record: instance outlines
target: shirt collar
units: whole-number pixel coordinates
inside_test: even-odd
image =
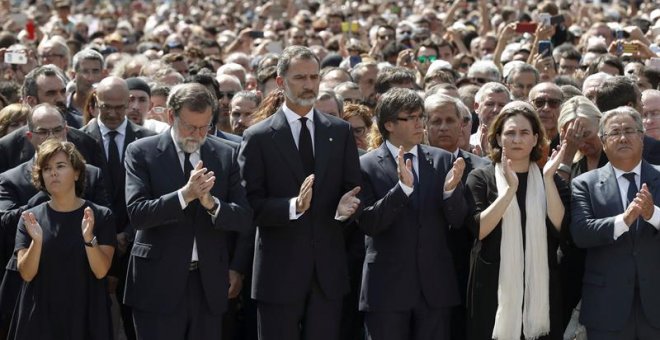
[[[640,162],[630,171],[629,172],[633,172],[634,173],[641,178],[641,165],[642,163],[640,159]],[[618,179],[625,174],[628,173],[621,170],[613,166],[612,167],[614,170],[616,178]]]
[[[101,120],[97,118],[96,120],[99,126],[100,130],[102,136],[105,136],[111,129],[108,128]],[[117,129],[115,129],[119,134],[124,135],[126,134],[127,121],[126,117],[124,120]]]
[[[290,125],[294,122],[300,120],[301,116],[294,112],[289,108],[286,106],[286,102],[282,104],[282,109],[284,113],[289,124]],[[308,113],[303,116],[313,123],[313,116],[314,110],[312,107]]]
[[[395,146],[388,140],[386,140],[386,145],[395,160],[396,160],[399,151],[399,147]],[[416,144],[412,149],[408,150],[409,151],[404,150],[404,153],[410,153],[414,155],[414,157],[417,157],[418,149]]]

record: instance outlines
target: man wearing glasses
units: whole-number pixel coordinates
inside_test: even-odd
[[[546,137],[550,142],[550,152],[556,148],[559,143],[558,119],[561,108],[562,100],[562,93],[560,88],[553,83],[548,82],[544,82],[533,87],[529,93],[529,100],[536,109],[542,124],[544,126],[546,133]]]
[[[123,160],[126,147],[135,140],[156,134],[155,133],[132,122],[126,118],[129,101],[129,89],[126,81],[117,77],[106,77],[97,85],[96,95],[99,114],[96,120],[81,130],[94,139],[103,151],[105,164],[104,168],[104,176],[107,180],[112,203],[112,210],[115,216],[117,235],[117,253],[113,260],[113,265],[108,275],[109,288],[112,293],[116,289],[120,301],[123,290],[123,282],[121,282],[125,276],[128,259],[127,255],[134,235],[134,227],[129,223],[124,192],[125,186],[125,169]],[[121,306],[125,332],[130,337],[133,333],[130,310],[126,306]]]
[[[378,127],[384,141],[379,148],[364,155],[360,159],[363,182],[360,198],[366,207],[359,218],[359,226],[366,235],[366,250],[359,309],[365,313],[365,322],[369,340],[389,339],[450,339],[450,308],[459,304],[460,298],[454,266],[447,240],[448,229],[461,227],[467,212],[461,179],[466,164],[462,157],[454,161],[451,153],[433,147],[422,145],[426,118],[423,99],[413,90],[396,88],[388,91],[381,97],[375,111]]]
[[[573,180],[571,233],[576,246],[586,249],[586,257],[580,322],[586,326],[590,340],[611,339],[660,339],[660,293],[657,288],[660,284],[660,273],[657,269],[660,264],[660,249],[657,238],[660,227],[660,170],[642,158],[644,130],[640,114],[633,108],[622,106],[604,113],[600,123],[599,132],[609,164],[584,174]]]
[[[240,138],[232,138],[234,137],[230,119],[231,102],[235,94],[243,89],[238,78],[232,75],[221,74],[217,76],[217,80],[219,89],[217,93],[218,107],[218,113],[215,124],[215,130],[213,134],[221,138],[240,143]]]
[[[55,39],[51,39],[41,43],[38,48],[38,55],[41,65],[45,65],[52,64],[60,68],[64,72],[68,71],[69,64],[70,60],[70,51],[67,45],[62,42]]]

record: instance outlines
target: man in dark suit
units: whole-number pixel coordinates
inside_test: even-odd
[[[252,297],[257,300],[259,324],[259,339],[312,339],[317,340],[338,339],[343,296],[349,291],[347,263],[342,229],[351,222],[350,218],[359,208],[359,201],[355,196],[359,189],[360,179],[357,150],[349,123],[314,110],[314,105],[319,86],[319,62],[315,54],[306,47],[293,46],[286,49],[280,56],[276,81],[285,94],[285,103],[274,115],[245,130],[239,158],[249,200],[255,212],[255,224],[258,228],[256,240],[252,288]]]
[[[137,339],[221,339],[222,315],[227,306],[229,266],[226,231],[250,232],[252,225],[252,214],[247,202],[234,149],[214,137],[206,137],[215,101],[210,93],[201,84],[184,84],[173,88],[168,100],[168,114],[172,129],[156,136],[144,138],[129,145],[125,156],[126,174],[126,195],[129,217],[137,232],[129,263],[129,270],[126,281],[125,302],[133,308]]]
[[[134,123],[126,118],[129,98],[129,89],[126,81],[117,77],[107,77],[100,81],[96,89],[97,102],[99,114],[96,120],[81,130],[96,141],[103,152],[105,175],[108,185],[112,202],[112,210],[115,216],[117,235],[117,252],[113,259],[113,264],[108,274],[109,291],[121,297],[124,289],[122,281],[126,274],[130,244],[134,237],[134,230],[129,222],[124,192],[125,186],[125,169],[122,160],[128,145],[139,138],[155,135],[155,133]],[[135,338],[130,308],[120,303],[120,308],[124,326],[124,330],[129,340]]]
[[[366,206],[357,223],[366,235],[366,251],[359,309],[365,312],[365,322],[369,338],[374,340],[389,339],[450,339],[450,309],[460,302],[454,266],[447,240],[448,229],[462,227],[467,211],[461,180],[465,164],[461,157],[452,163],[452,155],[444,150],[422,145],[426,117],[424,113],[424,101],[415,91],[407,89],[391,89],[380,98],[375,110],[379,132],[383,135],[384,144],[360,158],[363,180],[363,188],[360,197]]]
[[[462,129],[465,123],[465,118],[470,119],[471,114],[467,108],[458,100],[443,94],[436,94],[425,98],[424,105],[428,118],[427,129],[429,144],[442,149],[452,154],[454,159],[463,158],[465,162],[465,168],[461,181],[464,185],[469,173],[474,169],[487,166],[491,161],[460,149]],[[452,309],[451,318],[451,339],[456,340],[466,339],[466,295],[470,264],[470,252],[475,239],[467,228],[451,228],[448,233],[448,243],[452,253],[458,281],[459,292],[461,299],[461,304]]]
[[[587,250],[583,283],[580,322],[586,326],[589,340],[614,339],[660,339],[660,293],[657,288],[660,284],[660,247],[658,241],[658,232],[660,225],[660,169],[642,159],[643,137],[642,117],[633,108],[620,107],[604,113],[600,123],[599,134],[603,142],[603,149],[610,161],[607,165],[579,176],[573,180],[572,212],[571,231],[575,244]]]
[[[22,212],[49,199],[48,195],[36,189],[32,181],[32,169],[34,162],[34,157],[26,162],[0,174],[0,210],[1,220],[0,225],[3,241],[0,256],[0,268],[5,268],[8,262],[7,270],[0,288],[0,312],[2,316],[1,327],[7,327],[8,318],[11,314],[17,300],[20,287],[22,281],[17,273],[15,257],[12,258],[15,238],[18,222]],[[45,140],[51,138],[66,141],[68,127],[58,108],[50,104],[39,104],[31,110],[27,118],[28,132],[25,137],[36,150]],[[83,197],[97,204],[109,207],[110,201],[100,169],[86,163],[86,183]]]
[[[70,128],[67,133],[67,140],[73,143],[85,159],[87,163],[102,168],[103,165],[100,150],[94,141],[83,133],[77,130],[80,125],[76,124],[72,125],[71,114],[66,111],[64,74],[58,68],[52,65],[47,65],[36,68],[25,77],[22,89],[23,102],[33,107],[42,103],[48,103],[57,107],[62,115],[66,118],[67,124]],[[25,138],[29,128],[25,126],[0,139],[0,173],[27,161],[34,156],[34,146]]]

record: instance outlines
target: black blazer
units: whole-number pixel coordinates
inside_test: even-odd
[[[612,167],[610,163],[600,168],[586,173],[574,179],[572,185],[573,191],[571,208],[572,220],[570,230],[576,245],[586,249],[585,275],[583,279],[582,302],[580,321],[587,327],[604,330],[615,331],[623,329],[629,317],[635,289],[635,281],[638,280],[642,309],[647,319],[653,327],[660,328],[660,270],[660,232],[641,218],[636,232],[629,231],[613,240],[614,216],[623,213],[623,205],[621,201],[618,184]],[[656,206],[660,206],[660,168],[642,160],[641,183],[646,183],[653,197]]]
[[[93,139],[99,147],[102,153],[101,157],[103,164],[104,173],[108,188],[110,188],[110,193],[112,204],[111,208],[115,217],[116,227],[117,233],[126,232],[132,236],[134,229],[129,224],[128,215],[126,209],[126,203],[124,190],[125,186],[125,176],[121,176],[122,182],[118,183],[113,183],[109,171],[103,140],[98,122],[87,125],[80,130]],[[123,146],[121,147],[122,155],[125,155],[127,146],[134,141],[144,137],[156,135],[155,132],[133,123],[127,119],[126,133]],[[125,167],[121,166],[121,173],[125,173]]]
[[[34,148],[25,136],[28,129],[27,125],[19,129],[14,131],[0,139],[0,172],[4,172],[29,160],[34,157]],[[85,159],[86,163],[90,164],[102,169],[104,168],[104,157],[101,149],[94,140],[81,131],[73,128],[69,127],[67,135],[67,140],[74,144]]]
[[[169,130],[158,135],[144,138],[130,144],[125,153],[126,177],[126,197],[130,222],[137,230],[136,238],[130,255],[124,300],[126,304],[143,311],[162,313],[172,313],[185,294],[193,243],[196,238],[199,261],[199,269],[205,298],[212,314],[220,314],[226,309],[228,282],[228,254],[226,231],[250,232],[252,225],[252,213],[245,196],[245,190],[242,186],[234,149],[215,138],[207,138],[200,151],[204,167],[215,173],[216,181],[211,193],[221,201],[219,213],[215,222],[197,200],[190,203],[186,209],[182,211],[177,192],[187,182]]]
[[[350,221],[342,222],[335,220],[336,209],[341,196],[361,183],[356,145],[349,123],[314,110],[315,179],[310,209],[296,220],[289,220],[289,200],[299,194],[300,187],[305,177],[302,163],[284,112],[280,109],[275,114],[245,131],[239,155],[242,176],[246,184],[248,199],[255,212],[255,223],[257,230],[253,270],[252,297],[258,300],[274,303],[289,303],[303,301],[308,294],[314,273],[327,299],[341,299],[349,290],[347,263],[343,229]]]
[[[398,311],[409,310],[416,306],[421,292],[430,308],[452,307],[460,302],[452,256],[446,240],[449,227],[461,227],[467,213],[462,184],[458,186],[449,198],[443,199],[445,177],[452,167],[452,155],[443,150],[425,145],[418,145],[419,166],[419,207],[415,208],[411,205],[411,197],[407,196],[399,185],[396,162],[384,142],[379,148],[361,157],[360,161],[363,179],[363,188],[359,194],[366,207],[357,222],[366,235],[366,254],[364,263],[359,308],[363,311]]]

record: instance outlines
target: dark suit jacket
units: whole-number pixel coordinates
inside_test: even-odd
[[[424,145],[418,145],[419,166],[419,207],[414,208],[409,197],[398,184],[397,165],[384,142],[379,148],[361,157],[360,161],[363,179],[361,198],[366,206],[357,223],[366,235],[366,251],[359,310],[366,311],[398,311],[409,310],[417,305],[421,292],[430,308],[450,307],[459,303],[455,271],[447,241],[448,227],[461,227],[467,213],[462,184],[458,186],[447,200],[443,200],[444,180],[452,165],[452,155],[444,150]]]
[[[34,159],[30,160],[1,174],[0,175],[0,209],[1,219],[0,226],[3,240],[3,248],[0,254],[2,263],[0,263],[2,269],[13,253],[17,226],[21,213],[26,210],[50,199],[47,194],[41,191],[37,191],[32,182],[31,178]],[[99,205],[110,207],[110,201],[100,169],[94,166],[87,164],[85,174],[86,183],[83,198]]]
[[[660,165],[660,141],[654,139],[650,137],[645,135],[644,138],[643,154],[642,158],[648,162],[654,165]]]
[[[103,169],[108,169],[105,173],[104,176],[108,185],[112,203],[111,207],[115,217],[117,233],[125,232],[132,236],[134,230],[129,224],[128,215],[126,209],[126,203],[124,190],[125,186],[125,177],[121,176],[123,182],[117,183],[113,183],[110,175],[107,160],[100,128],[97,122],[87,125],[80,130],[92,138],[97,144],[102,152],[101,157],[103,164]],[[122,155],[125,155],[127,145],[141,138],[155,135],[155,132],[142,127],[127,120],[126,133],[124,140],[124,144],[122,148]],[[125,173],[124,167],[121,167],[121,172]]]
[[[246,184],[248,199],[255,212],[255,224],[258,229],[255,244],[255,254],[253,270],[252,298],[271,303],[287,303],[303,301],[309,292],[314,273],[327,299],[341,299],[349,290],[347,264],[343,228],[351,221],[341,222],[334,219],[341,195],[361,184],[356,144],[349,124],[344,121],[314,110],[315,177],[311,207],[295,221],[289,219],[289,200],[297,196],[305,177],[302,163],[284,112],[280,109],[275,114],[245,131],[239,158],[242,174]]]
[[[242,140],[242,137],[237,135],[225,132],[222,131],[216,128],[214,135],[219,138],[240,144]]]
[[[660,328],[660,270],[660,237],[658,231],[651,225],[640,219],[637,232],[629,231],[619,236],[617,240],[613,240],[614,216],[624,212],[613,167],[609,163],[603,167],[586,173],[573,180],[573,191],[571,208],[572,216],[571,231],[575,244],[579,247],[586,248],[587,252],[583,282],[582,303],[580,321],[587,327],[604,330],[615,331],[621,330],[629,319],[637,279],[642,308],[648,321],[653,327]],[[642,160],[641,183],[647,184],[652,195],[656,206],[660,206],[660,169]]]
[[[204,167],[215,173],[216,181],[211,193],[221,201],[220,209],[215,222],[197,200],[191,202],[185,210],[181,209],[177,191],[187,183],[169,130],[158,135],[141,139],[129,145],[125,155],[126,175],[126,197],[131,224],[138,230],[130,258],[124,300],[126,304],[143,311],[158,313],[172,313],[185,294],[194,238],[197,243],[200,275],[205,297],[212,314],[220,314],[226,309],[228,282],[228,251],[225,231],[251,232],[252,224],[252,214],[247,202],[234,149],[214,138],[207,138],[200,151]]]
[[[0,139],[0,172],[4,172],[29,160],[34,157],[34,148],[25,136],[28,129],[27,125],[14,131]],[[99,168],[103,169],[105,157],[98,145],[94,141],[94,140],[79,130],[69,127],[67,135],[67,140],[73,143],[85,159],[86,163],[93,165]]]

